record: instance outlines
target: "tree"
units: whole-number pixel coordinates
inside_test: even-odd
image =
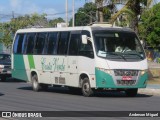
[[[130,22],[130,27],[133,28],[136,33],[138,33],[138,24],[140,16],[145,8],[148,8],[149,6],[152,2],[152,0],[127,0],[127,1],[123,8],[113,15],[110,22],[113,24],[113,22],[115,22],[119,16],[123,14],[124,13],[128,15],[129,16],[131,17],[128,17],[133,19],[130,19],[129,24]]]
[[[95,16],[96,16],[96,9],[97,9],[95,4],[91,2],[90,3],[86,3],[83,7],[79,8],[76,14],[75,15],[75,26],[84,26],[92,23],[98,20],[97,19]],[[71,22],[70,23],[71,25]]]
[[[140,37],[144,40],[148,41],[146,42],[148,43],[153,47],[155,47],[160,46],[160,3],[155,5],[152,8],[144,12],[141,17],[141,22],[139,26]]]
[[[95,3],[97,7],[97,15],[99,19],[97,20],[100,22],[106,22],[107,21],[108,23],[108,19],[111,17],[111,13],[112,14],[116,11],[117,7],[116,9],[116,3],[118,3],[118,1],[116,0],[95,0]]]
[[[10,45],[11,47],[13,35],[10,29],[11,29],[10,26],[10,24],[9,23],[5,23],[0,25],[1,26],[0,29],[1,36],[0,37],[0,43],[4,43],[4,45],[8,48]]]
[[[66,21],[62,20],[64,19],[60,17],[49,21],[49,26],[54,27],[58,26],[57,25],[57,23],[64,23]]]
[[[11,21],[6,23],[1,23],[0,26],[0,31],[2,34],[2,36],[0,38],[0,42],[4,44],[4,45],[8,47],[11,46],[13,39],[14,34],[15,34],[18,29],[24,29],[22,28],[33,27],[31,26],[36,27],[34,26],[43,27],[41,26],[45,27],[49,26],[48,23],[48,22],[45,16],[47,15],[45,14],[40,15],[36,13],[31,15],[20,16],[17,18],[11,19]]]
[[[99,16],[99,20],[100,22],[104,22],[104,17],[103,8],[104,10],[103,4],[104,0],[95,0],[96,5],[98,9],[97,8],[97,12]]]

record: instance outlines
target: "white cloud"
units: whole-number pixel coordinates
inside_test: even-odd
[[[56,14],[59,12],[57,11],[53,8],[45,8],[47,9],[43,9],[45,10],[41,12],[44,13],[48,14],[47,15],[48,20],[49,19],[53,19],[58,17],[62,17],[61,16],[60,14]]]
[[[33,2],[21,0],[10,0],[10,6],[11,10],[15,12],[16,13],[23,14],[21,15],[27,14],[31,14],[37,12],[37,14],[40,10],[40,8],[35,4]]]
[[[4,6],[0,6],[0,12],[2,12],[6,9],[5,8]]]
[[[35,13],[39,13],[41,11],[40,7],[39,7],[35,4],[28,2],[27,2],[23,4],[23,7],[26,6],[24,7],[26,8],[22,8],[24,13],[29,14]]]
[[[10,0],[10,4],[12,8],[17,8],[22,2],[23,1],[17,0]]]
[[[12,18],[12,11],[14,11],[14,17],[22,16],[26,14],[33,14],[33,13],[43,14],[43,13],[46,13],[47,14],[47,17],[48,19],[55,19],[55,18],[62,17],[64,20],[66,15],[65,15],[65,5],[62,4],[62,3],[59,4],[59,2],[57,2],[57,4],[53,4],[54,2],[47,3],[45,5],[42,4],[43,2],[41,3],[41,2],[38,2],[33,0],[6,0],[9,1],[9,3],[6,2],[4,5],[0,5],[0,13],[2,14],[3,12],[4,14],[9,15],[7,17],[5,17],[5,19],[7,19],[10,20]],[[69,16],[68,18],[70,18],[70,16],[72,15],[72,13],[70,13],[68,14]],[[79,5],[79,2],[74,5]],[[50,4],[52,3],[53,5]],[[71,7],[69,7],[71,9]],[[4,19],[4,16],[3,19]],[[47,2],[47,0],[46,1]],[[58,4],[58,5],[57,5]],[[62,5],[61,5],[62,4]],[[70,5],[70,4],[69,4]],[[60,14],[59,13],[60,13]]]
[[[48,8],[46,9],[42,12],[49,14],[54,14],[58,12],[54,9],[52,8]]]

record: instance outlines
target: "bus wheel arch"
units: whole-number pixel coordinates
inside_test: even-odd
[[[33,71],[31,73],[31,80],[33,91],[37,91],[36,92],[43,90],[46,91],[48,88],[48,84],[39,83],[37,72]]]
[[[30,76],[31,78],[32,81],[32,76],[34,76],[36,74],[37,76],[37,72],[33,71],[32,71],[30,75],[32,75]]]
[[[87,74],[81,74],[80,77],[80,85],[82,92],[82,94],[86,97],[92,96],[94,92],[93,91],[91,87],[89,78]]]
[[[40,85],[38,81],[38,77],[36,72],[34,71],[32,72],[31,73],[31,80],[33,91],[34,91],[38,92],[40,89]]]
[[[79,86],[82,87],[82,83],[84,79],[85,78],[89,78],[87,74],[83,73],[82,73],[79,78]]]

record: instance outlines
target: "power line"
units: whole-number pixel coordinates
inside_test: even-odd
[[[8,18],[7,19],[17,18],[21,16],[29,15],[31,14],[25,14],[15,13],[14,11],[14,16],[13,18],[13,14],[0,14],[0,20]],[[46,17],[52,16],[61,15],[65,14],[67,12],[57,12],[59,13],[50,14],[46,14]],[[68,13],[72,13],[72,10],[69,10]],[[55,18],[57,17],[52,17]],[[77,10],[76,8],[75,10]],[[64,18],[63,16],[62,18]]]

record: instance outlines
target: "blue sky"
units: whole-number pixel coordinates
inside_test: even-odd
[[[49,16],[46,18],[53,19],[58,17],[62,17],[64,20],[65,18],[65,7],[66,0],[0,0],[0,22],[7,21],[9,21],[12,16],[12,11],[14,11],[16,17],[20,15],[30,14],[35,13],[41,14],[44,13],[49,14],[53,14]],[[76,10],[84,5],[86,1],[93,1],[91,0],[75,0],[75,8]],[[72,9],[72,0],[68,0],[68,8],[70,12]],[[153,0],[155,3],[160,2],[160,0]],[[69,18],[71,18],[72,14],[73,13],[69,12]],[[64,13],[64,14],[57,14],[56,13]],[[57,15],[53,15],[55,14],[56,14]]]
[[[60,17],[61,17],[65,19],[65,14],[62,14],[52,15],[58,13],[64,13],[65,11],[65,6],[66,0],[0,0],[0,21],[3,21],[3,19],[10,19],[12,14],[12,11],[14,11],[15,15],[15,17],[19,15],[22,15],[36,13],[42,14],[42,13],[53,14],[51,15],[47,17],[51,19],[55,18]],[[75,7],[76,11],[79,7],[81,7],[85,4],[85,0],[75,0]],[[72,0],[68,0],[68,10],[72,10]],[[69,16],[69,18],[72,14],[70,11]]]

